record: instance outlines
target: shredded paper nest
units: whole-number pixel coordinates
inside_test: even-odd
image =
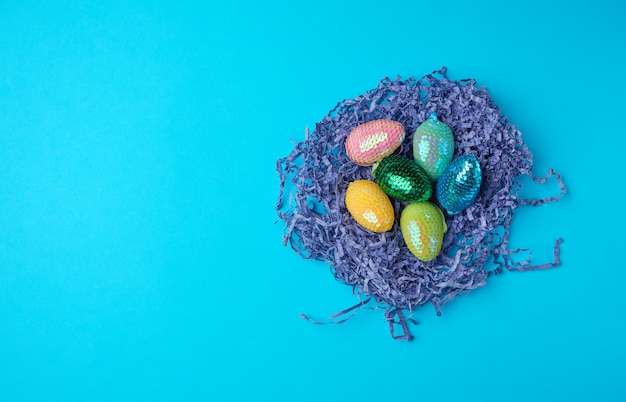
[[[559,238],[554,245],[555,262],[532,266],[529,260],[516,257],[520,250],[508,247],[509,229],[514,212],[522,204],[537,205],[557,200],[565,191],[560,175],[549,169],[546,179],[532,176],[533,158],[520,133],[491,99],[486,88],[477,86],[473,79],[456,81],[446,78],[446,68],[418,79],[383,79],[377,87],[354,99],[341,102],[308,133],[304,141],[296,144],[290,155],[277,161],[277,169],[280,179],[280,191],[276,207],[279,217],[285,222],[284,245],[289,244],[301,257],[328,262],[336,280],[352,286],[361,299],[369,297],[384,305],[392,334],[397,339],[411,339],[403,311],[411,311],[430,302],[439,316],[441,306],[456,297],[484,285],[488,277],[506,270],[521,271],[547,268],[559,265]],[[359,226],[349,214],[344,203],[345,193],[350,182],[361,179],[373,180],[371,168],[358,166],[347,157],[344,146],[348,134],[360,124],[377,119],[395,120],[404,125],[407,135],[398,153],[412,159],[412,139],[414,131],[433,112],[453,130],[455,141],[455,158],[461,155],[476,155],[482,169],[483,183],[475,203],[459,214],[445,217],[448,229],[444,237],[442,251],[435,260],[425,263],[413,256],[405,244],[399,226],[399,216],[406,202],[392,200],[397,220],[390,232],[374,233]],[[561,189],[560,195],[543,199],[524,199],[517,196],[521,186],[519,178],[525,174],[539,183],[555,175]],[[404,333],[396,336],[393,324],[400,324]],[[363,306],[369,299],[354,307]]]

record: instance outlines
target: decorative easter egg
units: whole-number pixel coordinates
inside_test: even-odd
[[[432,180],[437,180],[451,161],[454,153],[454,137],[451,128],[443,122],[439,121],[435,113],[431,113],[423,123],[419,125],[414,134],[413,139],[413,153],[415,161],[423,168]]]
[[[405,242],[412,254],[422,261],[427,262],[432,260],[437,257],[441,250],[443,240],[443,236],[447,229],[444,216],[441,210],[432,203],[427,201],[416,203],[410,203],[403,209],[400,220],[401,231]]]
[[[389,231],[394,223],[394,212],[393,207],[389,198],[376,183],[368,180],[357,180],[349,184],[345,197],[345,204],[349,212],[356,222],[366,229],[379,233]]]
[[[372,174],[383,191],[390,196],[400,200],[417,202],[427,200],[432,196],[432,184],[425,171],[415,162],[405,157],[398,155],[390,155],[377,162],[373,167]]]
[[[345,142],[345,146],[348,157],[357,164],[363,166],[370,166],[377,161],[393,153],[401,144],[405,137],[405,131],[404,127],[401,123],[391,120],[381,119],[367,122],[358,126],[351,131]]]
[[[475,200],[479,192],[482,181],[482,173],[480,165],[476,157],[472,155],[462,155],[453,160],[443,173],[437,183],[436,191],[438,200],[441,206],[451,215],[457,214],[472,204]]]

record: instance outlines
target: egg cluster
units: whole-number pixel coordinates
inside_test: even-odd
[[[360,125],[351,131],[345,142],[346,152],[351,161],[361,166],[372,166],[372,176],[375,181],[357,180],[348,185],[345,201],[348,211],[358,224],[366,229],[379,233],[391,230],[394,222],[394,210],[388,196],[408,203],[401,212],[400,225],[404,240],[411,253],[424,262],[432,261],[440,253],[444,235],[447,230],[445,216],[440,207],[450,215],[458,214],[474,202],[479,192],[482,180],[481,166],[474,155],[462,155],[453,160],[454,148],[454,135],[451,128],[437,118],[433,112],[413,133],[413,160],[393,153],[403,144],[406,133],[402,124],[391,120],[374,120]],[[434,195],[436,199],[430,202]]]

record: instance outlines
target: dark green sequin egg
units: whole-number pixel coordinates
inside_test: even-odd
[[[383,191],[390,196],[400,200],[407,201],[416,202],[428,200],[432,194],[432,184],[426,172],[414,161],[399,155],[392,155],[382,159],[373,166],[372,173],[376,181]]]

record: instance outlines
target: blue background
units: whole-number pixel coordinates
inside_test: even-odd
[[[626,329],[624,289],[626,266],[623,257],[623,167],[626,52],[623,2],[606,0],[505,2],[480,0],[465,3],[460,1],[258,2],[0,2],[0,401],[193,401],[268,400],[280,401],[347,400],[614,401],[626,399]],[[279,184],[274,162],[293,149],[289,137],[298,140],[340,100],[361,94],[386,76],[419,77],[446,65],[450,79],[474,78],[489,89],[494,100],[524,134],[524,139],[535,155],[535,174],[544,175],[550,166],[563,174],[569,193],[559,203],[517,210],[512,229],[512,247],[532,247],[535,263],[551,261],[553,240],[562,235],[562,268],[532,273],[506,273],[490,280],[487,286],[448,304],[439,318],[429,305],[416,312],[415,342],[392,341],[381,311],[363,311],[343,326],[315,326],[297,317],[302,312],[320,319],[356,303],[350,288],[334,281],[326,264],[303,260],[281,243],[283,228],[274,211]],[[524,189],[534,196],[559,192],[556,183]]]

